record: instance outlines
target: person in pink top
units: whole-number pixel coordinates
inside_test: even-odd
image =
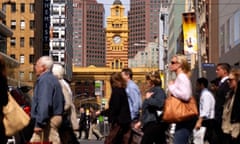
[[[190,67],[187,60],[186,56],[178,54],[174,56],[171,58],[170,71],[174,72],[176,75],[176,79],[169,82],[168,86],[168,90],[169,94],[175,97],[184,101],[187,101],[191,98],[192,94],[192,85],[190,79],[189,80],[190,74]],[[196,119],[192,119],[190,120],[189,120],[177,123],[176,126],[174,137],[174,144],[184,144],[188,143],[189,136],[191,135],[192,130],[193,130]]]

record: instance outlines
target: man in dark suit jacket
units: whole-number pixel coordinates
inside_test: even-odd
[[[216,71],[217,77],[221,79],[220,80],[218,88],[216,92],[216,96],[215,113],[215,118],[216,122],[215,124],[216,138],[213,138],[217,141],[214,143],[219,144],[224,143],[224,135],[221,128],[222,122],[223,105],[224,105],[227,93],[230,89],[228,83],[228,76],[230,72],[231,68],[231,66],[227,63],[219,63],[217,66]]]

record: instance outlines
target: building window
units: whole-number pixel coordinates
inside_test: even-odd
[[[29,72],[29,80],[32,81],[33,79],[33,72]]]
[[[26,21],[22,20],[20,22],[20,29],[23,30],[25,29],[25,22]]]
[[[31,3],[30,6],[30,13],[34,13],[35,9],[35,4]]]
[[[10,57],[14,59],[16,58],[15,54],[11,54]]]
[[[16,20],[11,20],[11,29],[14,29],[12,30],[16,29]]]
[[[53,60],[54,61],[58,62],[58,56],[53,56],[55,55],[52,56]]]
[[[24,64],[25,59],[24,54],[21,54],[20,57],[20,64]]]
[[[11,12],[16,12],[16,3],[11,3]]]
[[[10,45],[13,47],[15,47],[16,43],[16,38],[14,37],[12,37],[10,41]]]
[[[23,80],[24,78],[24,72],[22,71],[20,71],[19,74],[20,79]]]
[[[34,38],[32,37],[30,37],[29,42],[29,46],[32,47],[34,46]]]
[[[30,20],[30,29],[34,29],[35,27],[35,21],[34,20]]]
[[[6,4],[4,2],[2,5],[2,11],[6,13]]]
[[[32,64],[34,63],[34,55],[30,54],[32,55],[29,55],[29,63]]]
[[[20,47],[24,47],[24,37],[21,37],[20,40]]]
[[[29,43],[30,47],[33,47],[34,43],[34,38],[30,37]]]
[[[21,3],[20,6],[21,13],[24,13],[25,11],[25,4],[23,3]]]

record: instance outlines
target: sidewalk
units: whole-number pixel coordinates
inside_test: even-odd
[[[80,140],[80,144],[103,144],[104,142],[104,141],[90,140]]]

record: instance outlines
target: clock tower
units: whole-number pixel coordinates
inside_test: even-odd
[[[127,16],[124,16],[124,11],[125,9],[120,0],[115,0],[112,5],[111,8],[111,15],[107,18],[106,37],[106,66],[109,67],[113,69],[121,69],[125,67],[128,67],[128,20]]]

